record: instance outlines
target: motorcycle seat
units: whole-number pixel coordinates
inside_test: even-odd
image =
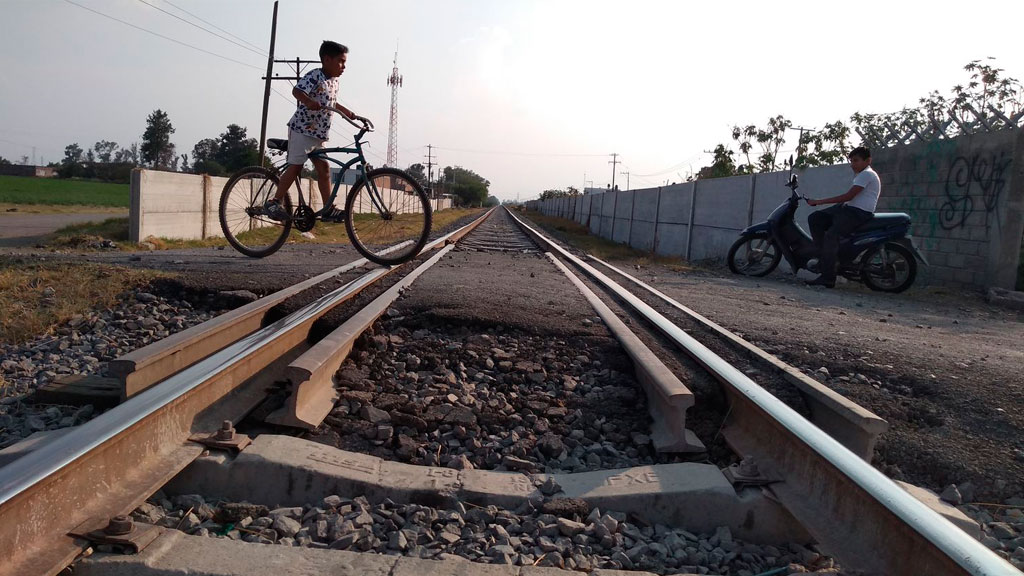
[[[857,228],[856,232],[864,232],[888,228],[891,226],[908,225],[912,222],[909,215],[905,213],[875,213],[873,218]]]

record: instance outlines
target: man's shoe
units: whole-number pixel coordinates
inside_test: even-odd
[[[812,280],[806,281],[806,285],[811,286],[823,286],[829,288],[835,288],[835,278],[830,279],[825,277],[824,275],[821,275],[816,278]]]
[[[262,213],[272,220],[280,222],[287,220],[288,216],[282,205],[276,199],[271,199],[264,204]]]

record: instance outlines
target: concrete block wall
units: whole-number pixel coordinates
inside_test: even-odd
[[[139,242],[149,237],[176,239],[201,239],[223,236],[219,220],[219,205],[221,194],[229,178],[139,169],[132,172],[130,197],[129,236],[131,241]],[[323,207],[316,181],[310,179],[301,179],[300,185],[307,200],[315,211]],[[415,196],[408,196],[402,191],[385,189],[384,199],[402,207],[406,198],[418,209],[420,203]],[[372,208],[368,196],[364,191],[356,201],[356,212],[367,212]],[[435,199],[430,201],[435,211],[451,208],[452,199]],[[336,204],[343,205],[350,186],[342,184],[339,188]],[[293,189],[289,191],[293,205],[297,204],[297,192]]]
[[[949,140],[915,144],[879,151],[873,163],[882,180],[883,194],[879,201],[879,210],[907,212],[913,218],[913,235],[931,265],[926,270],[934,283],[958,286],[992,286],[1014,289],[1020,254],[1020,240],[1024,230],[1024,148],[1020,129],[987,134],[964,136]]]
[[[965,287],[996,287],[1015,289],[1024,237],[1024,131],[1010,130],[876,151],[872,163],[883,184],[877,212],[908,212],[913,219],[912,233],[930,265],[921,270],[924,282]],[[705,180],[671,186],[529,202],[528,208],[553,216],[571,218],[588,227],[591,233],[645,251],[692,260],[723,259],[743,228],[763,220],[791,194],[784,185],[790,172],[780,172]],[[800,193],[817,198],[840,195],[849,189],[853,175],[848,164],[811,168],[800,173]],[[797,221],[807,231],[806,217],[814,210],[802,202],[797,214]]]

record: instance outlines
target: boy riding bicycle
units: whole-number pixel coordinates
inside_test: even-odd
[[[332,112],[328,108],[333,108],[351,119],[366,120],[336,102],[338,79],[346,67],[348,47],[332,41],[324,41],[319,50],[322,67],[309,72],[297,83],[292,92],[297,101],[297,109],[288,123],[289,128],[287,158],[288,167],[281,176],[275,197],[264,204],[264,214],[275,221],[285,221],[289,216],[282,205],[282,198],[300,174],[310,152],[322,147],[329,138]],[[318,187],[323,201],[323,208],[320,213],[321,219],[327,221],[340,221],[344,216],[344,211],[333,205],[328,205],[331,193],[329,165],[325,160],[313,157],[312,162],[317,174]]]

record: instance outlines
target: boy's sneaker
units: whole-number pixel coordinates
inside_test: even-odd
[[[272,220],[281,222],[287,220],[288,216],[280,202],[275,199],[271,199],[263,205],[263,213]]]
[[[331,207],[326,209],[321,212],[321,220],[325,222],[336,222],[336,223],[344,221],[345,215],[344,211],[332,205]]]

